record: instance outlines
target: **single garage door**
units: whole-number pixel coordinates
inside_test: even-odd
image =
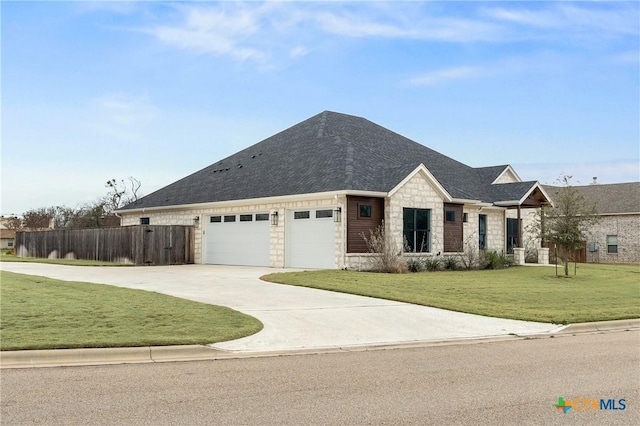
[[[320,209],[292,210],[287,212],[287,226],[286,231],[287,237],[286,266],[294,268],[335,268],[335,224],[333,218],[333,210],[330,208]]]
[[[269,213],[253,213],[248,214],[213,215],[209,217],[205,232],[205,263],[211,264],[262,266],[269,266],[270,248],[270,240]]]

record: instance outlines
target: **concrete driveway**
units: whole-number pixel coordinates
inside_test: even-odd
[[[215,349],[237,352],[256,352],[395,344],[502,336],[512,334],[523,335],[550,332],[564,328],[557,325],[486,317],[379,299],[270,283],[259,280],[261,275],[282,270],[268,268],[207,265],[193,265],[150,267],[83,267],[29,263],[3,262],[0,266],[3,270],[64,280],[108,284],[121,287],[153,291],[205,303],[226,306],[258,318],[264,325],[264,329],[257,334],[240,339],[211,345]]]

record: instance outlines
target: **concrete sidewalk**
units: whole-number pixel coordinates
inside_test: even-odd
[[[236,354],[245,354],[271,352],[404,344],[509,336],[522,336],[559,331],[565,327],[559,325],[486,317],[379,299],[265,282],[258,279],[262,275],[279,270],[268,268],[209,265],[193,265],[150,267],[82,267],[31,263],[3,262],[0,266],[2,270],[66,280],[98,283],[157,292],[205,303],[226,306],[256,317],[264,324],[264,329],[258,333],[238,340],[216,343],[210,348]]]

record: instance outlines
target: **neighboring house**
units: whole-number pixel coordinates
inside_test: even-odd
[[[14,247],[16,232],[13,230],[8,229],[9,223],[11,219],[10,217],[0,216],[0,249],[11,249]]]
[[[594,182],[594,184],[583,186],[572,186],[589,203],[595,203],[596,210],[600,217],[600,221],[591,230],[589,239],[586,243],[586,253],[585,258],[586,262],[621,263],[635,263],[640,262],[640,182],[609,184],[598,184]],[[544,189],[552,199],[559,187],[547,186],[545,184]]]
[[[0,229],[0,249],[12,249],[14,246],[15,241],[16,233],[14,230],[4,229]]]
[[[521,209],[534,209],[549,202],[544,189],[537,181],[522,182],[510,165],[475,168],[468,166],[360,117],[325,111],[142,198],[118,210],[123,226],[141,224],[164,225],[195,225],[198,229],[195,242],[195,263],[312,268],[351,268],[366,267],[369,255],[363,236],[382,224],[401,250],[403,238],[407,241],[406,255],[444,255],[482,249],[504,252],[515,249],[516,261],[523,262]],[[539,262],[548,262],[543,248]],[[515,217],[506,217],[511,209]]]

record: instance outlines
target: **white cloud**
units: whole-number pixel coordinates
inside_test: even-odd
[[[390,9],[386,15],[378,16],[366,10],[355,13],[341,11],[318,13],[314,18],[325,32],[332,34],[350,37],[373,37],[424,40],[433,40],[449,42],[494,41],[501,38],[501,30],[499,26],[479,20],[437,16],[417,12],[408,16],[406,11]]]
[[[290,57],[293,58],[304,56],[308,53],[308,49],[303,46],[296,46],[290,50]]]
[[[185,21],[182,25],[174,26],[160,26],[146,31],[153,34],[160,40],[168,44],[202,53],[211,53],[221,55],[227,55],[242,61],[250,59],[260,61],[265,60],[265,54],[256,48],[241,46],[242,40],[255,34],[260,30],[260,16],[263,10],[259,8],[235,8],[232,12],[225,8],[219,9],[208,7],[185,7],[179,8],[185,12]]]
[[[268,67],[278,61],[301,57],[308,51],[335,38],[379,38],[460,43],[480,42],[500,43],[547,38],[605,37],[609,34],[638,35],[637,6],[616,3],[592,6],[578,6],[560,3],[504,7],[477,6],[470,2],[464,6],[434,5],[422,2],[394,3],[379,2],[343,3],[326,2],[322,3],[283,2],[249,3],[223,2],[203,6],[202,3],[183,3],[173,8],[179,12],[179,22],[143,29],[165,44],[192,51],[229,57],[237,61],[252,61]]]
[[[558,30],[568,32],[577,32],[582,35],[589,31],[597,31],[597,37],[614,34],[637,35],[639,30],[637,5],[611,2],[613,3],[605,3],[605,8],[600,4],[593,4],[587,7],[579,7],[574,5],[561,3],[553,4],[549,7],[535,9],[535,10],[518,7],[505,8],[501,7],[483,9],[481,14],[489,18],[503,22],[549,30]]]
[[[486,74],[488,72],[480,67],[463,66],[459,67],[454,67],[428,72],[409,80],[410,84],[417,85],[435,86],[443,84],[456,80],[466,80],[479,77]]]

